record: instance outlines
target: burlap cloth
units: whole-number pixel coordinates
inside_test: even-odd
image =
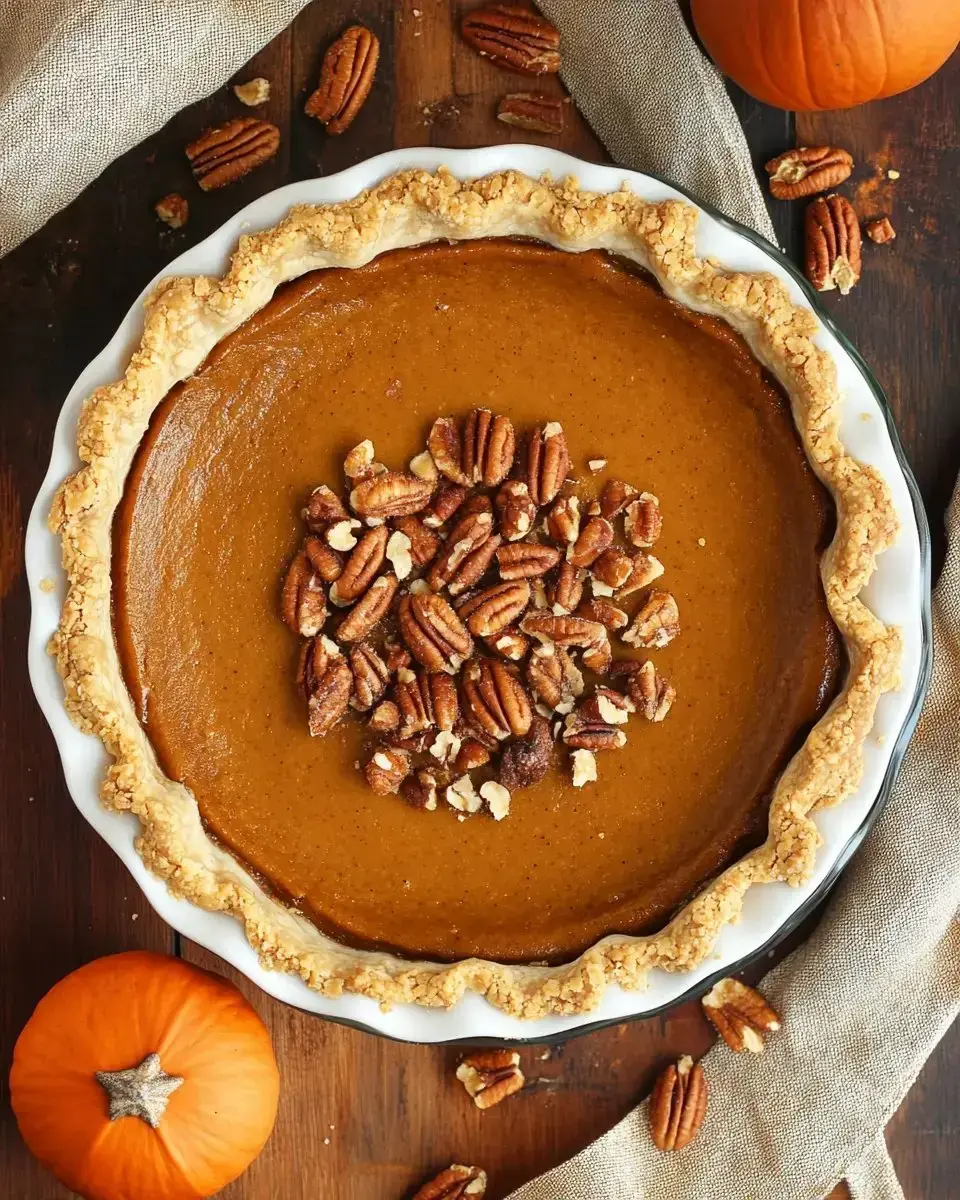
[[[960,732],[960,495],[949,513],[951,548],[935,601],[936,668],[932,690],[894,793],[877,825],[850,865],[814,937],[766,978],[764,988],[786,1016],[785,1027],[760,1058],[735,1056],[721,1046],[705,1059],[712,1099],[701,1137],[681,1154],[662,1155],[652,1148],[642,1107],[567,1164],[516,1191],[513,1200],[817,1200],[845,1176],[857,1200],[889,1200],[902,1195],[885,1150],[881,1131],[960,1006]],[[160,127],[175,111],[215,90],[303,8],[303,0],[0,0],[0,252],[8,251],[77,195],[111,160]],[[673,0],[541,0],[564,34],[565,81],[581,109],[618,162],[668,176],[769,237],[773,232],[739,124],[717,74],[697,50]]]

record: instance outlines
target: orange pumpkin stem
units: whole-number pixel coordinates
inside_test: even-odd
[[[113,1072],[99,1071],[95,1073],[96,1080],[106,1089],[109,1100],[109,1116],[112,1121],[122,1117],[131,1116],[139,1117],[148,1123],[153,1129],[157,1129],[166,1109],[169,1096],[184,1083],[183,1077],[171,1076],[162,1071],[159,1056],[152,1052],[136,1067]]]

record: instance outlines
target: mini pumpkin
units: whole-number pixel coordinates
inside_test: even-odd
[[[960,7],[955,0],[796,0],[692,0],[692,14],[698,35],[719,69],[757,99],[787,110],[842,109],[905,91],[931,76],[952,54],[960,37]]]
[[[278,1101],[279,1075],[268,1031],[242,994],[227,980],[169,956],[146,952],[128,952],[95,960],[65,977],[41,1000],[16,1043],[10,1077],[11,1102],[23,1138],[34,1155],[67,1186],[88,1200],[195,1200],[215,1193],[240,1174],[259,1153],[273,1128]]]

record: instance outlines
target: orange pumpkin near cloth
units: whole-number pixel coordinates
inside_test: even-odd
[[[147,952],[128,952],[95,960],[64,978],[41,1000],[17,1041],[10,1077],[11,1101],[23,1138],[34,1155],[66,1185],[88,1200],[195,1200],[215,1193],[240,1174],[260,1152],[273,1127],[278,1102],[279,1076],[269,1034],[254,1010],[232,983],[173,957]]]
[[[781,108],[793,110],[841,109],[902,92],[929,78],[949,57],[960,39],[960,2],[953,0],[692,0],[692,14],[698,35],[719,69],[755,98]]]

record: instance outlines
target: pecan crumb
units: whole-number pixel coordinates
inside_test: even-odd
[[[154,206],[155,213],[160,220],[172,229],[180,229],[186,224],[189,218],[189,203],[181,194],[173,192],[166,195],[156,202]]]
[[[884,244],[895,239],[896,233],[894,226],[888,217],[884,216],[870,219],[864,223],[864,230],[867,237],[876,244]]]
[[[266,103],[270,96],[270,82],[266,78],[258,77],[241,84],[233,85],[233,90],[237,98],[245,105],[249,107],[255,107]]]

